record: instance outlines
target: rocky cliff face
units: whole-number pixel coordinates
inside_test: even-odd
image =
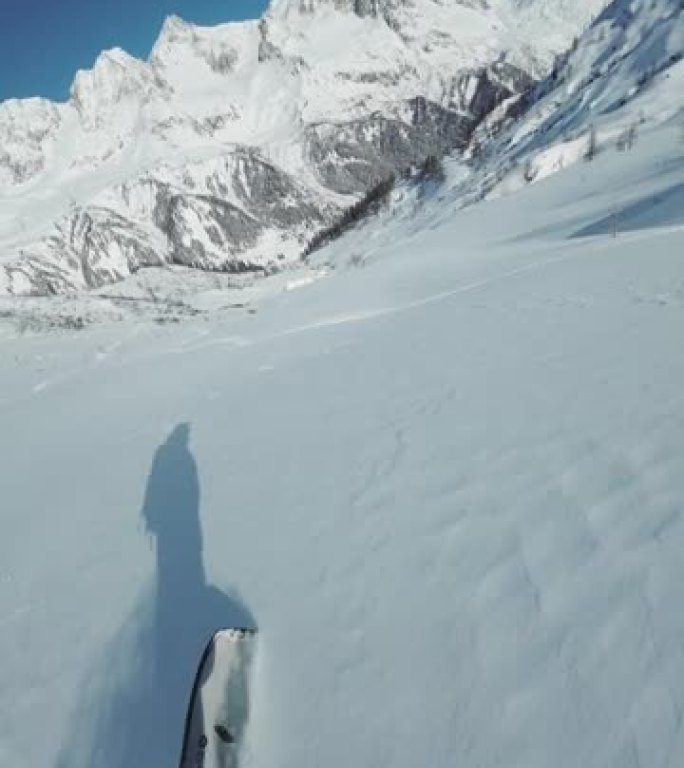
[[[480,0],[275,0],[262,20],[203,29],[170,17],[147,61],[138,61],[119,49],[102,53],[91,70],[77,73],[68,103],[56,105],[41,99],[0,103],[0,291],[41,294],[90,288],[119,280],[145,266],[176,263],[214,271],[271,270],[299,257],[307,241],[382,178],[422,162],[427,156],[464,148],[477,124],[503,100],[527,89],[549,61],[549,52],[520,34],[497,5]]]

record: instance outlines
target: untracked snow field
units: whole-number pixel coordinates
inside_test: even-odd
[[[678,131],[672,126],[642,134],[634,151],[607,152],[518,192],[457,212],[435,192],[408,214],[403,206],[316,256],[336,266],[326,278],[262,301],[256,313],[219,313],[164,327],[144,322],[96,325],[82,331],[15,335],[7,325],[0,341],[0,765],[15,768],[167,768],[177,763],[185,708],[197,660],[212,627],[243,622],[260,628],[242,768],[680,768],[684,763],[684,229],[681,205],[684,159]],[[617,238],[609,223],[615,211],[623,212]]]

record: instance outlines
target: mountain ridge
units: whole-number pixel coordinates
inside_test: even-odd
[[[422,162],[428,155],[463,149],[478,122],[501,101],[526,90],[551,62],[543,46],[534,51],[512,26],[502,22],[504,4],[394,0],[383,2],[326,2],[312,3],[274,2],[261,19],[202,28],[170,16],[146,62],[117,49],[101,53],[92,69],[76,74],[69,101],[58,105],[41,99],[0,104],[0,196],[5,212],[0,214],[0,292],[45,294],[96,287],[125,277],[149,263],[148,248],[154,243],[154,263],[177,263],[220,271],[274,269],[297,260],[308,239],[380,180]],[[278,206],[235,189],[239,173],[255,174],[246,181],[262,190],[267,167],[281,178],[273,188],[289,190],[284,208],[291,211],[290,198],[303,204],[297,221],[289,213],[287,227],[272,217]],[[92,206],[95,248],[65,236]],[[111,235],[120,229],[118,216],[131,222],[131,232],[147,233],[138,243]],[[154,191],[157,197],[141,206],[130,203]],[[602,0],[588,0],[583,9],[602,7]],[[101,211],[112,210],[111,232]],[[160,215],[174,199],[174,215]],[[238,164],[222,161],[235,153]]]

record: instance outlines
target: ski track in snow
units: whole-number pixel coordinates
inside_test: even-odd
[[[397,306],[385,307],[322,318],[312,322],[257,339],[250,340],[239,336],[220,336],[203,341],[191,340],[161,354],[186,354],[206,351],[210,347],[230,347],[241,348],[252,345],[269,343],[278,339],[342,325],[360,323],[420,308],[455,297],[461,294],[467,294],[510,279],[573,259],[594,257],[601,252],[618,245],[612,242],[606,244],[604,237],[579,249],[572,243],[560,249],[562,254],[536,260],[511,270],[504,270],[498,274]],[[38,394],[57,385],[69,382],[71,378],[81,376],[89,370],[80,365],[68,373],[41,381],[33,386],[32,393]],[[620,245],[684,232],[684,227],[662,227],[657,233],[639,232],[620,235]],[[684,301],[680,291],[650,296],[634,298],[635,302],[652,302],[662,305],[683,305]],[[93,367],[108,362],[110,355],[123,345],[120,341],[97,351],[91,364]],[[575,297],[566,297],[559,303],[583,304],[585,300]],[[131,360],[124,359],[116,361],[115,365],[127,365]],[[214,335],[209,329],[198,335],[206,337]],[[263,366],[264,371],[272,370],[271,366]]]

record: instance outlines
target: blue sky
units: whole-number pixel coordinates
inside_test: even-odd
[[[267,4],[267,0],[0,0],[0,101],[14,97],[43,96],[62,101],[68,98],[69,87],[77,69],[90,67],[101,49],[119,46],[138,57],[146,57],[166,16],[172,13],[199,24],[211,24],[260,16]]]

